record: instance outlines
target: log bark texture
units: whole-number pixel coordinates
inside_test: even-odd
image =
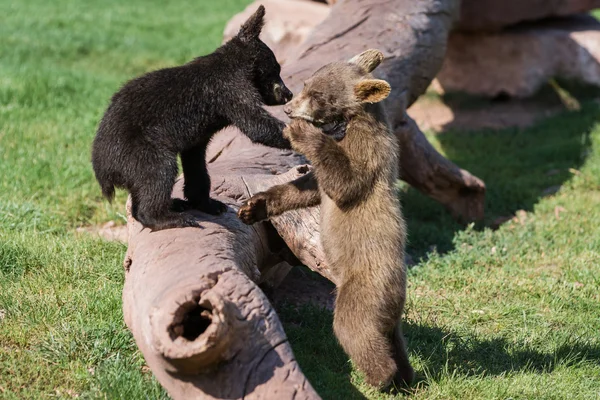
[[[507,27],[523,22],[530,22],[573,15],[593,10],[600,7],[600,0],[529,0],[525,1],[519,0],[463,0],[459,20],[456,26],[457,30],[465,32],[497,32]]]
[[[242,398],[265,399],[315,399],[319,398],[298,367],[276,314],[257,284],[276,285],[289,270],[294,258],[335,282],[325,262],[319,245],[318,208],[289,212],[268,223],[245,226],[236,217],[237,206],[252,194],[307,172],[304,158],[290,151],[282,151],[252,144],[234,128],[218,134],[208,150],[209,170],[212,182],[212,195],[230,206],[229,212],[217,217],[196,213],[199,227],[151,232],[129,217],[129,246],[125,262],[126,276],[123,298],[125,320],[152,371],[174,399],[226,399]],[[402,177],[424,192],[444,203],[455,215],[470,219],[482,216],[484,186],[482,182],[445,159],[431,147],[414,122],[406,116],[405,110],[425,89],[440,67],[450,26],[458,8],[458,0],[401,0],[373,1],[347,0],[334,5],[330,15],[314,32],[298,51],[296,59],[286,64],[282,76],[293,91],[297,92],[306,78],[326,62],[346,59],[368,48],[380,48],[387,56],[380,75],[391,83],[394,93],[387,106],[402,147]],[[182,197],[180,180],[174,188],[174,197]],[[272,109],[273,113],[283,119],[281,109]]]
[[[479,96],[495,97],[500,95],[523,98],[532,96],[551,79],[562,78],[600,87],[600,22],[594,17],[587,14],[531,23],[523,23],[516,27],[506,28],[499,32],[482,34],[469,34],[454,32],[449,39],[449,45],[444,65],[436,77],[443,92],[461,92]]]

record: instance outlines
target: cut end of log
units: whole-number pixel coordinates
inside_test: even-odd
[[[458,188],[456,192],[456,196],[452,198],[446,199],[443,203],[450,212],[454,218],[463,223],[469,223],[483,220],[485,213],[484,207],[485,203],[486,186],[482,180],[471,174],[467,171],[460,169],[460,176],[462,177],[464,186]]]
[[[401,149],[400,155],[401,178],[425,194],[439,202],[448,209],[451,214],[462,223],[468,223],[483,220],[486,188],[485,184],[481,179],[462,169],[443,157],[428,141],[415,122],[405,113],[398,118],[394,126],[394,131],[399,141]]]
[[[184,374],[196,374],[210,369],[221,362],[226,361],[231,353],[231,344],[230,339],[235,336],[232,331],[232,322],[235,318],[235,309],[228,300],[210,289],[216,282],[207,282],[206,286],[186,289],[179,291],[174,295],[167,295],[159,306],[155,307],[150,316],[153,336],[153,344],[156,349],[174,368],[172,372],[176,372]]]

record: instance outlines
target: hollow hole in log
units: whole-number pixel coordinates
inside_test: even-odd
[[[205,332],[212,322],[212,307],[209,302],[198,303],[198,300],[194,299],[194,301],[186,302],[179,307],[175,314],[173,323],[168,328],[172,341],[179,337],[182,337],[189,341],[195,341],[201,334]]]

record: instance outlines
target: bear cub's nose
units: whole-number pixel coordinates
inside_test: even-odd
[[[283,99],[286,103],[290,101],[293,97],[293,93],[284,85],[281,89],[281,92]]]
[[[290,115],[292,111],[291,106],[288,104],[287,104],[283,107],[283,111],[287,114],[285,115]]]

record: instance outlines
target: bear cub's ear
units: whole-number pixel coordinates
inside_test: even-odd
[[[354,89],[354,93],[358,100],[363,103],[376,103],[381,101],[388,97],[391,91],[391,87],[386,81],[377,79],[365,79],[360,81],[355,85]]]
[[[384,55],[381,51],[374,49],[369,49],[355,56],[348,61],[350,64],[354,64],[358,66],[363,69],[366,73],[370,73],[378,66],[379,66],[384,59]]]
[[[263,5],[260,5],[253,15],[243,24],[237,36],[241,41],[248,42],[258,38],[261,32],[264,22],[265,9]]]

